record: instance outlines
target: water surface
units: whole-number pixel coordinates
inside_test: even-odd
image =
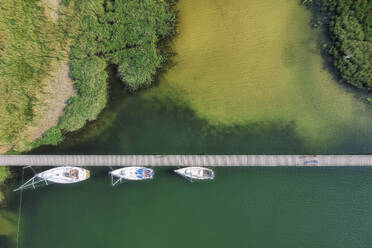
[[[372,175],[368,168],[245,168],[217,168],[215,182],[191,183],[182,178],[173,174],[170,168],[156,168],[156,179],[150,182],[138,183],[127,183],[111,188],[107,174],[108,169],[93,169],[93,180],[77,185],[62,186],[55,185],[24,193],[23,217],[20,247],[50,247],[52,243],[54,248],[111,247],[186,247],[243,247],[314,248],[318,247],[337,248],[371,247],[372,239],[370,232],[372,225]]]
[[[293,0],[279,1],[213,0],[181,0],[179,4],[180,15],[179,34],[172,45],[178,55],[174,58],[175,66],[161,76],[156,86],[133,95],[126,93],[113,76],[111,80],[111,103],[97,121],[91,123],[81,131],[71,134],[59,147],[42,147],[32,152],[38,154],[285,154],[314,153],[325,154],[372,153],[371,107],[358,98],[356,93],[338,83],[324,65],[317,42],[321,38],[320,31],[309,28],[310,12]],[[372,175],[369,168],[218,168],[215,182],[191,184],[173,174],[171,169],[156,169],[157,177],[152,182],[124,184],[114,188],[109,186],[108,169],[95,168],[91,180],[78,185],[59,186],[55,185],[24,193],[20,241],[21,247],[70,247],[253,247],[334,248],[372,247],[371,185]],[[13,199],[15,203],[19,195],[14,194]]]
[[[313,145],[326,149],[343,141],[342,134],[350,131],[350,126],[359,131],[353,133],[372,136],[368,128],[372,122],[371,113],[366,110],[366,105],[338,83],[325,67],[320,53],[319,44],[321,37],[319,29],[310,29],[310,11],[294,0],[277,1],[273,0],[257,1],[235,0],[231,1],[221,0],[206,0],[204,1],[181,1],[179,5],[180,11],[180,34],[174,42],[174,48],[178,55],[174,58],[176,66],[165,74],[159,88],[146,93],[154,97],[171,97],[177,101],[184,101],[200,117],[215,125],[246,125],[269,122],[280,123],[294,123],[296,135],[303,140],[309,150]]]

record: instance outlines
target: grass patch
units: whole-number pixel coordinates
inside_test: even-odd
[[[64,42],[63,34],[56,24],[51,21],[46,15],[45,10],[38,1],[4,0],[0,7],[0,120],[0,151],[5,151],[12,147],[16,149],[21,146],[27,139],[27,134],[25,131],[28,126],[33,125],[35,120],[41,114],[39,108],[42,104],[43,92],[44,87],[43,82],[56,68],[55,63],[63,57],[62,49]]]

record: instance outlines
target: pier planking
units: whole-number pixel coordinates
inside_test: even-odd
[[[0,165],[11,166],[103,166],[213,166],[224,166],[228,167],[249,166],[372,166],[372,155],[0,155]]]

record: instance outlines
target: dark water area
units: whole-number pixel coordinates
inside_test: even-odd
[[[167,103],[154,99],[150,101],[126,94],[119,96],[127,99],[121,101],[122,106],[118,108],[117,119],[110,123],[110,127],[99,126],[100,122],[104,125],[105,120],[100,120],[80,132],[75,133],[67,137],[66,141],[57,147],[48,146],[34,150],[31,154],[245,154],[300,153],[304,151],[301,144],[301,140],[296,135],[294,131],[295,123],[254,123],[247,126],[218,127],[212,126],[197,117],[192,110],[179,106],[170,99]],[[99,132],[106,128],[101,134],[94,136],[94,132]],[[89,136],[86,141],[81,142],[81,137],[84,141],[84,135]]]
[[[111,188],[106,168],[92,168],[92,179],[77,185],[54,185],[23,193],[23,203],[20,247],[52,247],[56,248],[109,247],[265,247],[291,248],[306,247],[349,248],[372,247],[372,237],[370,233],[372,223],[372,174],[370,168],[215,168],[216,180],[212,182],[191,183],[182,178],[173,174],[171,168],[156,168],[156,177],[153,181],[137,183],[126,183]]]
[[[5,235],[0,235],[0,243],[1,247],[6,248],[11,248],[16,246],[14,241],[9,237]]]

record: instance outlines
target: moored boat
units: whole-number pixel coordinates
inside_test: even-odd
[[[111,175],[122,179],[129,180],[141,180],[152,179],[154,175],[154,171],[152,169],[144,167],[125,167],[110,172]]]
[[[212,169],[201,167],[186,167],[184,168],[183,168],[175,170],[176,173],[185,177],[192,180],[192,179],[203,180],[210,179],[214,179],[214,173]]]
[[[48,183],[68,184],[80,182],[85,180],[90,177],[90,171],[84,168],[68,166],[58,167],[47,170],[37,174],[22,185],[13,191],[16,191],[31,188],[35,189],[40,186],[50,185]]]
[[[56,183],[65,184],[75,183],[86,180],[90,177],[90,171],[86,169],[78,167],[66,166],[64,167],[59,167],[47,170],[43,172],[37,174],[36,177],[38,177],[47,181]]]

